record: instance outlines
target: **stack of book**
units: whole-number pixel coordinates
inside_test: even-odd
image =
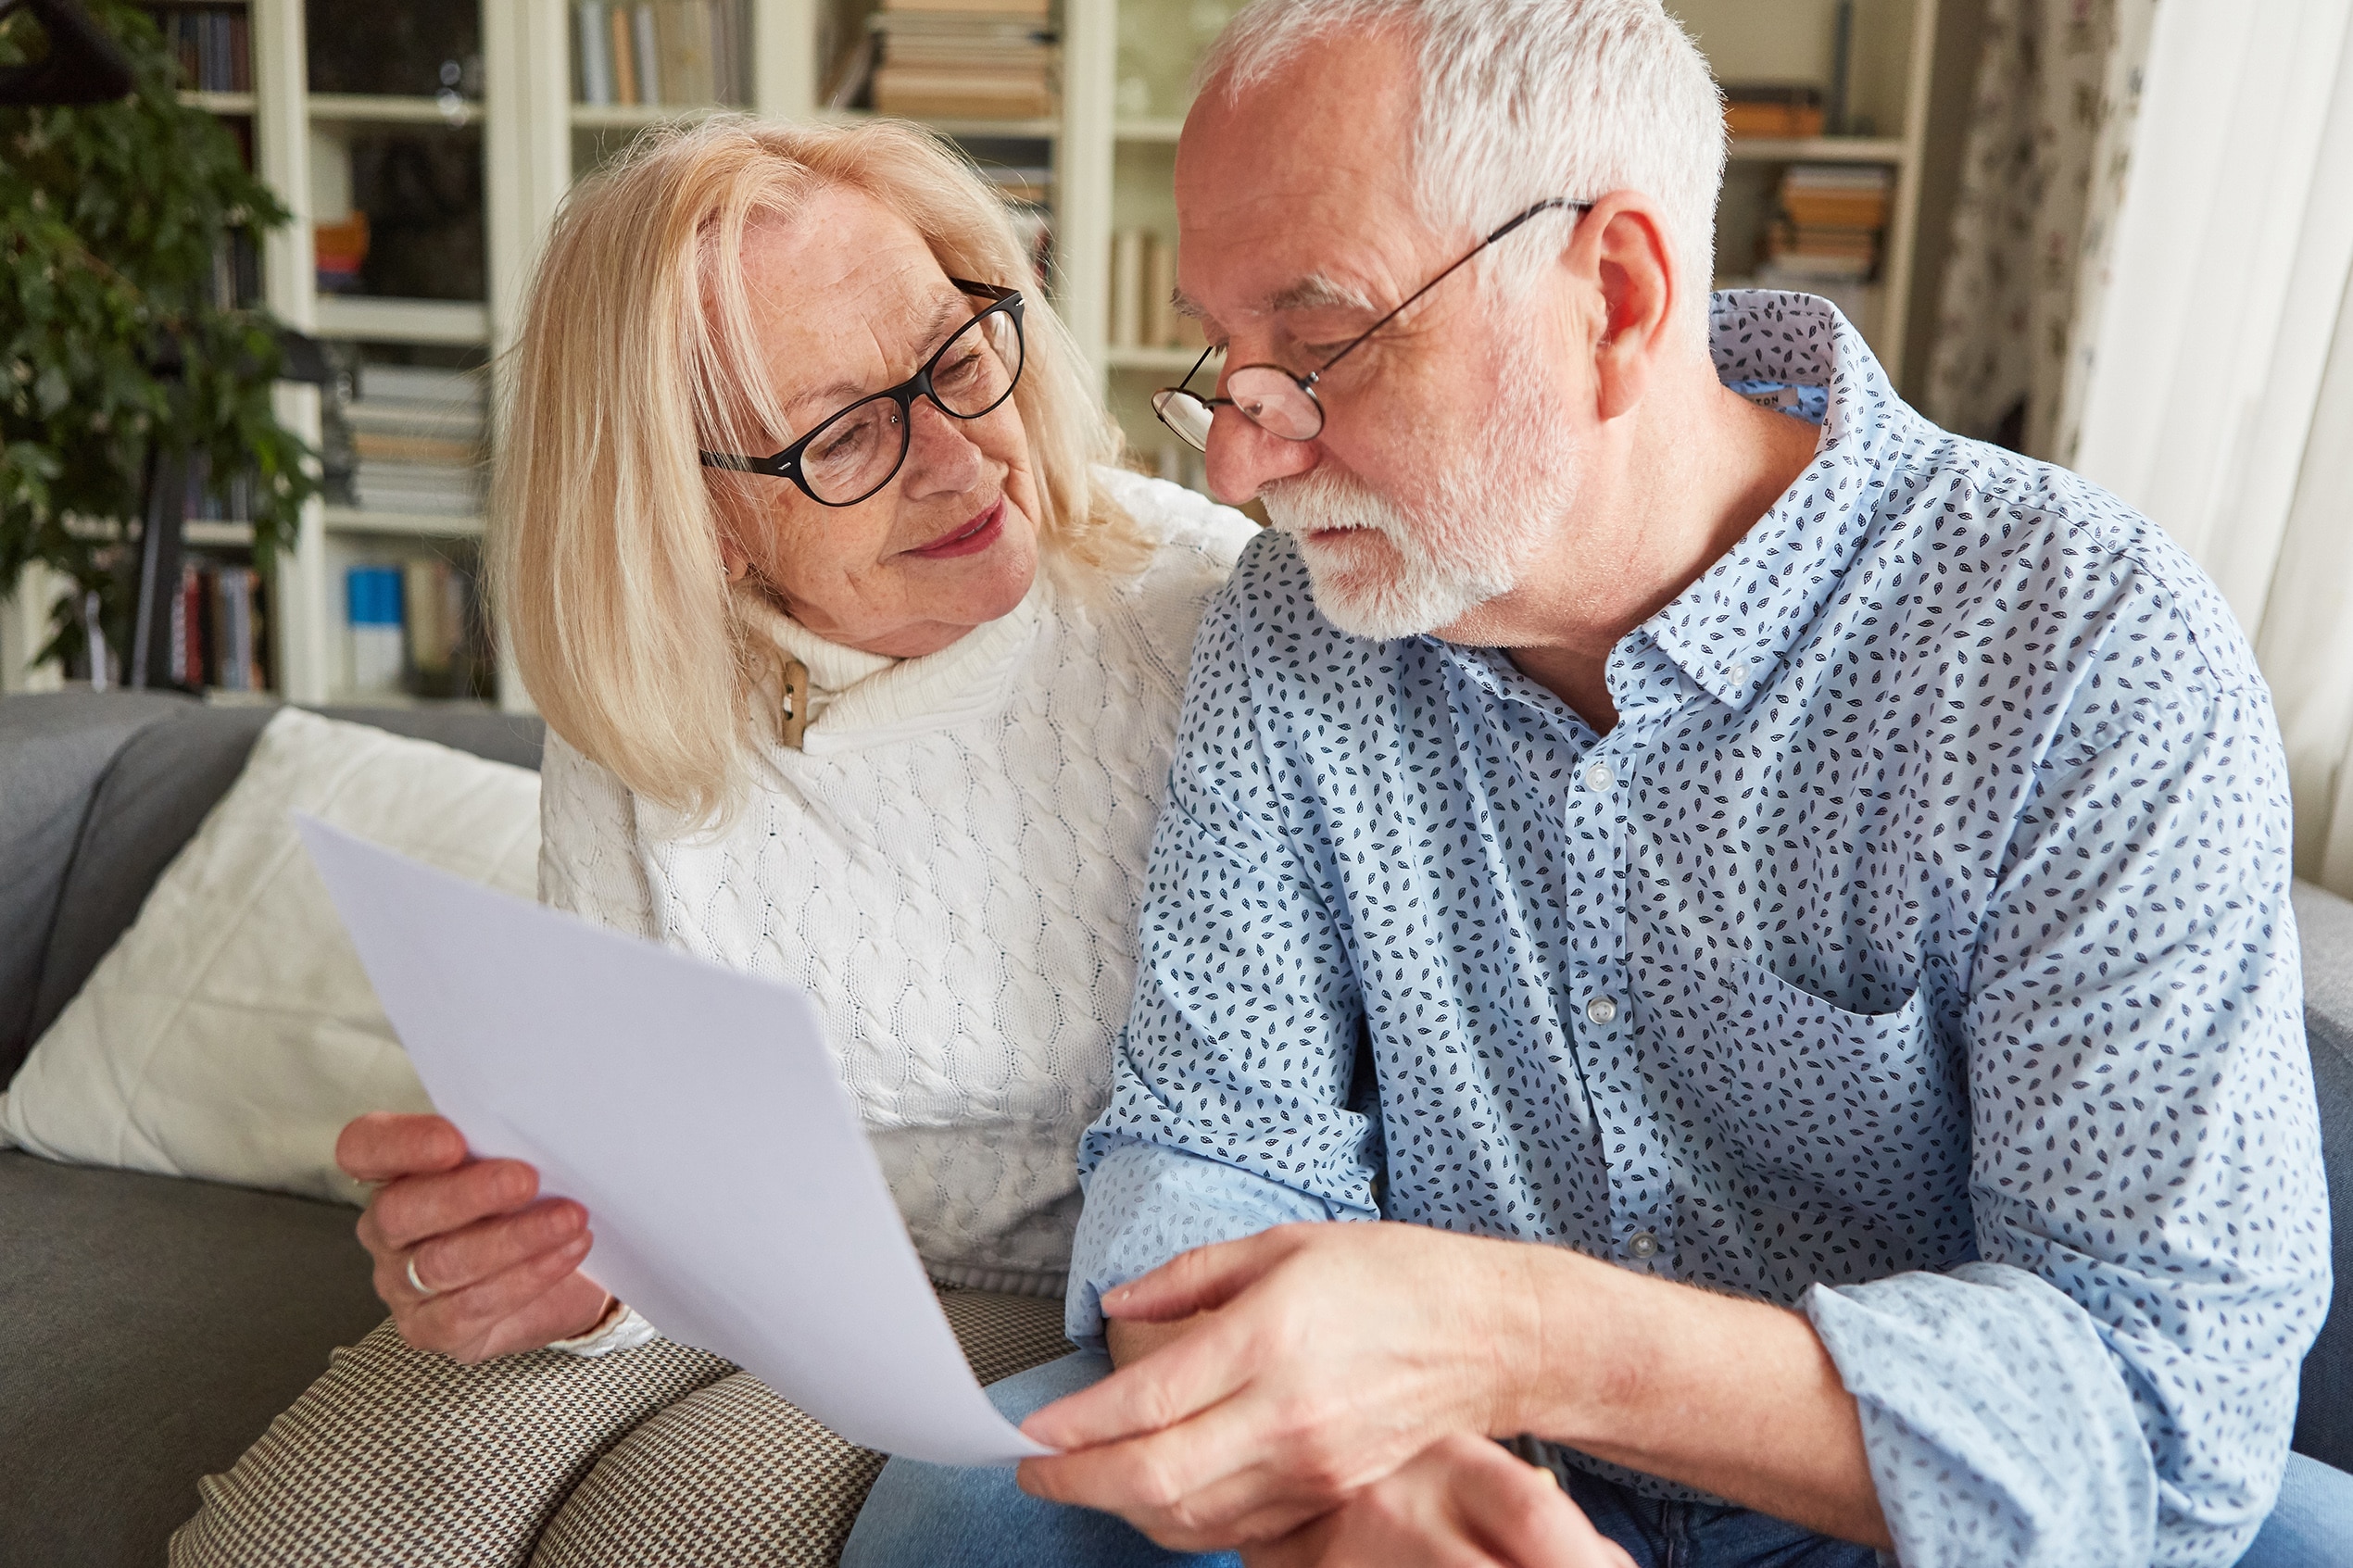
[[[1203,341],[1197,324],[1176,310],[1173,300],[1176,287],[1176,245],[1157,233],[1141,228],[1116,231],[1113,237],[1109,342],[1114,348],[1201,348]]]
[[[251,566],[196,558],[183,561],[180,589],[171,601],[170,672],[174,684],[188,689],[211,688],[240,693],[269,689],[264,580]]]
[[[362,289],[362,271],[371,241],[367,213],[357,211],[339,220],[313,222],[316,288],[321,294],[352,294]]]
[[[1045,0],[887,0],[870,23],[880,43],[880,60],[872,77],[872,102],[878,112],[912,118],[1014,120],[1050,117],[1054,111],[1056,51]]]
[[[1793,165],[1785,171],[1779,191],[1780,217],[1767,237],[1764,262],[1754,280],[1757,287],[1809,293],[1831,299],[1856,325],[1869,332],[1878,292],[1870,285],[1879,270],[1883,235],[1890,214],[1894,170],[1877,165]]]
[[[253,91],[250,69],[248,12],[240,6],[230,9],[170,9],[158,18],[166,40],[177,56],[183,86],[201,92],[243,93]]]
[[[364,696],[400,692],[429,698],[480,696],[487,693],[490,661],[477,573],[469,566],[437,556],[396,564],[363,564],[347,568],[346,578],[351,689]]]
[[[1881,239],[1890,213],[1893,170],[1879,165],[1793,165],[1784,172],[1779,191],[1780,217],[1767,238],[1767,268],[1783,276],[1856,282],[1869,279],[1877,270]]]
[[[436,368],[367,364],[359,370],[357,397],[345,408],[357,463],[352,483],[354,502],[363,511],[470,518],[480,512],[484,433],[484,386],[479,373]]]
[[[580,0],[574,6],[576,101],[590,106],[698,106],[749,102],[751,46],[748,8],[741,0]]]

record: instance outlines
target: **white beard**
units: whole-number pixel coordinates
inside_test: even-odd
[[[1543,405],[1530,356],[1507,366],[1485,441],[1401,504],[1350,475],[1324,469],[1266,484],[1261,494],[1273,523],[1297,540],[1319,611],[1341,631],[1372,640],[1391,640],[1449,627],[1517,585],[1521,573],[1572,506],[1579,475],[1578,443]],[[1318,540],[1314,533],[1338,530],[1342,537]]]

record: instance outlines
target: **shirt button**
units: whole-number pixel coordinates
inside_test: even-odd
[[[1629,1249],[1633,1256],[1639,1259],[1649,1259],[1658,1251],[1658,1243],[1654,1234],[1647,1231],[1635,1233],[1629,1240]]]
[[[1744,685],[1748,681],[1751,671],[1750,665],[1743,661],[1732,661],[1726,666],[1725,672],[1728,679],[1733,685]]]
[[[1597,1025],[1607,1025],[1614,1022],[1617,1014],[1617,1005],[1612,997],[1604,996],[1591,998],[1584,1010],[1590,1022]]]
[[[1612,788],[1617,781],[1614,772],[1606,763],[1596,761],[1588,766],[1583,772],[1583,782],[1587,788],[1597,793],[1605,792]]]

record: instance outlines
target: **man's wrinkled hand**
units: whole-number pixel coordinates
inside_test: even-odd
[[[1547,1473],[1525,1462],[1490,1440],[1460,1435],[1435,1443],[1390,1476],[1354,1494],[1333,1512],[1277,1540],[1243,1549],[1244,1568],[1634,1568],[1622,1549],[1600,1535]]]
[[[1327,1513],[1450,1434],[1497,1435],[1515,1432],[1516,1346],[1529,1340],[1535,1305],[1523,1247],[1397,1223],[1295,1224],[1189,1252],[1103,1297],[1111,1318],[1164,1323],[1208,1312],[1196,1328],[1092,1386],[1034,1413],[1024,1430],[1062,1452],[1023,1462],[1020,1484],[1038,1497],[1117,1512],[1163,1546],[1195,1552],[1275,1540]]]
[[[357,1180],[379,1185],[358,1225],[359,1237],[374,1260],[373,1284],[408,1343],[471,1363],[541,1347],[583,1333],[604,1318],[611,1298],[579,1270],[593,1245],[585,1208],[568,1199],[539,1198],[537,1172],[519,1160],[471,1159],[459,1129],[441,1117],[373,1113],[348,1123],[337,1141],[337,1164]]]

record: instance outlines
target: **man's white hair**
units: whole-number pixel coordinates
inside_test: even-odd
[[[1412,138],[1417,208],[1437,232],[1476,237],[1549,195],[1588,200],[1621,188],[1641,191],[1659,205],[1686,301],[1686,319],[1705,332],[1717,205],[1726,154],[1722,100],[1703,56],[1657,0],[1255,0],[1226,28],[1202,63],[1196,81],[1233,101],[1280,72],[1316,41],[1387,28],[1418,47],[1419,102]],[[1504,245],[1481,258],[1488,277],[1509,295],[1521,291],[1556,253],[1541,245]]]

